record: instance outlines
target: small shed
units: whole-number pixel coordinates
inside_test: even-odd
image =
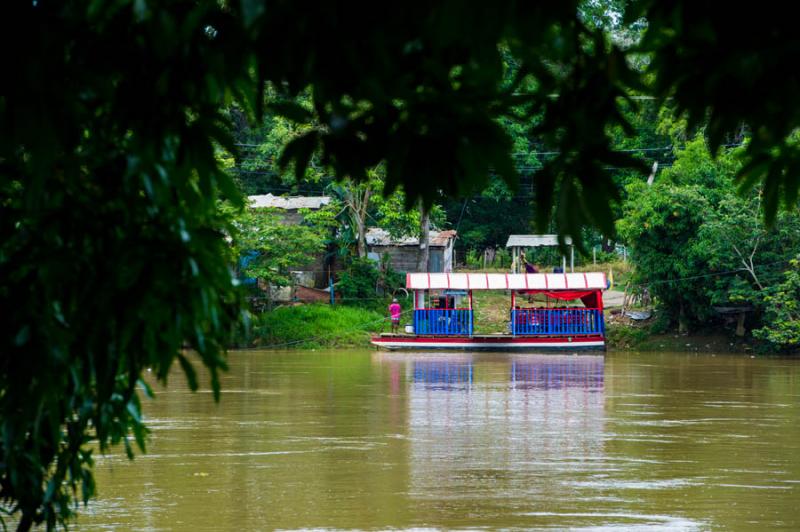
[[[378,261],[384,254],[388,254],[391,268],[400,272],[416,272],[420,248],[420,243],[418,237],[404,237],[396,238],[391,236],[388,231],[380,228],[370,228],[366,235],[366,240],[369,258]],[[454,245],[457,234],[455,230],[437,231],[432,230],[429,234],[429,262],[428,271],[447,273],[452,272],[453,266]]]
[[[511,248],[512,258],[512,267],[513,273],[525,273],[525,267],[521,260],[521,254],[526,248],[545,247],[555,247],[559,246],[558,235],[548,234],[543,235],[510,235],[505,248]],[[565,237],[565,244],[570,247],[570,272],[574,271],[574,249],[572,241],[570,237]],[[562,273],[566,273],[566,256],[562,255]]]

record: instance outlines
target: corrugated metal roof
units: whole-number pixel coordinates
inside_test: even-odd
[[[407,237],[395,238],[390,235],[389,232],[383,229],[374,227],[369,229],[366,234],[366,241],[369,246],[419,246],[419,239],[416,237]],[[430,246],[435,247],[445,247],[450,239],[455,238],[457,232],[451,229],[446,231],[430,231],[429,236]]]
[[[481,290],[559,290],[594,289],[605,290],[607,286],[605,272],[588,272],[584,273],[562,273],[556,274],[548,273],[524,274],[478,273],[407,273],[406,287],[410,289],[458,289]]]
[[[286,197],[280,196],[275,196],[271,194],[259,195],[247,196],[252,208],[277,208],[287,210],[294,210],[304,208],[315,210],[330,203],[331,198],[327,196],[310,197],[304,196],[290,196]]]
[[[436,245],[445,246],[448,244],[448,241],[456,237],[458,233],[454,230],[440,231],[442,232],[431,231],[429,239],[432,246]]]
[[[506,247],[529,247],[552,246],[558,246],[558,235],[510,235],[506,245]],[[565,237],[565,241],[567,245],[571,245],[572,241],[570,237]]]

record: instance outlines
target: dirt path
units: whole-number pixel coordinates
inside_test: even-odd
[[[624,299],[624,292],[620,291],[612,290],[608,290],[603,293],[603,304],[605,308],[611,308],[622,307]]]

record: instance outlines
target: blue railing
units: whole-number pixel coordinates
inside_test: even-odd
[[[414,312],[414,334],[447,335],[473,335],[473,311],[468,309],[416,309]]]
[[[574,309],[520,309],[511,311],[511,330],[513,335],[593,335],[598,334],[603,335],[605,330],[602,310],[592,309],[576,308]]]

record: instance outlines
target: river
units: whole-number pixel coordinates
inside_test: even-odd
[[[167,388],[156,387],[156,400],[145,400],[144,411],[152,433],[146,453],[129,462],[120,451],[98,458],[96,472],[99,494],[81,513],[74,530],[193,530],[484,528],[615,530],[800,529],[800,361],[711,354],[501,355],[379,353],[368,351],[264,352],[230,352],[230,371],[223,376],[221,401],[216,405],[210,392],[189,393],[180,374],[173,375]]]

